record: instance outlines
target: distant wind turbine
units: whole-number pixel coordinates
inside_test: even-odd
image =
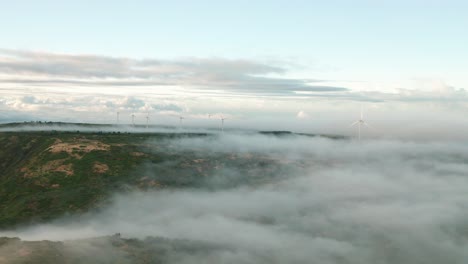
[[[179,125],[181,128],[182,124],[182,123],[185,118],[183,116],[179,116]]]
[[[132,124],[134,128],[135,126],[135,121],[134,123],[135,115],[136,114],[133,114],[131,115],[132,119]]]
[[[227,118],[223,116],[221,116],[221,132],[224,132],[224,122]]]
[[[362,126],[366,126],[370,128],[372,128],[365,120],[364,122],[363,110],[361,106],[360,118],[361,119],[359,119],[351,124],[350,127],[356,126],[357,124],[358,130],[358,139],[360,142],[361,138],[361,134]]]
[[[146,129],[148,129],[149,125],[149,113],[147,113],[146,118]]]
[[[116,123],[118,126],[119,122],[119,118],[120,112],[117,111],[117,116]]]

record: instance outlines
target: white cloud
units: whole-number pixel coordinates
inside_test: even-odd
[[[304,111],[302,110],[300,111],[296,114],[296,117],[299,119],[308,119],[309,117],[309,115]]]
[[[122,113],[122,121],[129,121],[129,117],[133,112],[140,118],[147,112],[151,112],[153,124],[174,124],[173,116],[182,114],[188,118],[186,126],[218,126],[205,117],[211,114],[237,117],[225,124],[234,128],[281,129],[312,133],[355,134],[346,126],[355,119],[361,104],[373,111],[367,111],[370,122],[379,129],[378,133],[365,131],[370,136],[419,137],[420,133],[441,138],[460,138],[463,133],[468,132],[465,125],[468,108],[468,96],[464,89],[453,87],[438,79],[419,79],[399,85],[392,94],[371,90],[356,92],[345,89],[346,83],[330,82],[331,86],[322,86],[323,82],[304,78],[282,79],[276,77],[286,74],[279,61],[272,65],[255,61],[214,58],[186,58],[171,60],[142,60],[98,56],[57,54],[51,53],[2,50],[0,54],[0,68],[5,72],[0,75],[0,112],[0,122],[30,120],[114,123],[116,110]],[[440,121],[444,126],[433,126]],[[455,131],[448,127],[459,127]]]

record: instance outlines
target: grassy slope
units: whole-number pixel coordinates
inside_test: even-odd
[[[110,191],[116,188],[132,168],[142,162],[142,158],[127,154],[137,150],[136,142],[143,139],[134,137],[129,145],[116,145],[110,144],[110,149],[85,152],[73,149],[73,153],[61,152],[53,153],[47,149],[59,139],[63,142],[74,142],[84,140],[97,140],[101,142],[128,141],[130,137],[122,135],[103,135],[39,132],[30,132],[26,133],[0,133],[0,144],[4,147],[0,148],[0,227],[10,226],[20,222],[41,221],[52,219],[66,212],[78,212],[86,210],[98,201]],[[109,168],[108,172],[96,173],[94,167],[96,162],[106,164]],[[61,171],[60,166],[69,167],[73,175],[67,175],[66,171]],[[84,147],[87,142],[81,143]]]
[[[282,170],[291,168],[267,157],[236,153],[214,153],[183,151],[170,147],[167,140],[182,137],[207,137],[203,134],[112,134],[63,132],[5,132],[0,134],[0,179],[0,228],[9,228],[19,224],[48,221],[66,214],[82,213],[105,204],[106,198],[115,191],[126,191],[129,187],[145,190],[159,188],[228,188],[242,184],[260,184],[271,179],[272,175],[280,175]],[[58,144],[64,144],[70,148],[54,152],[49,149]],[[90,146],[106,146],[92,150],[85,150]],[[96,164],[100,165],[101,170],[96,169]]]

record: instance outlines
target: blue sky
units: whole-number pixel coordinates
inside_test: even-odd
[[[139,99],[145,83],[158,81],[163,87],[148,89],[158,96],[169,93],[180,102],[180,96],[189,94],[207,99],[231,97],[236,93],[245,96],[266,98],[273,93],[275,102],[282,99],[283,114],[306,112],[335,110],[337,103],[343,112],[349,111],[343,105],[355,108],[355,101],[389,102],[387,109],[393,109],[396,101],[409,107],[427,109],[427,105],[416,106],[422,102],[442,105],[462,115],[467,106],[465,89],[468,85],[466,74],[468,67],[468,36],[465,32],[468,24],[468,1],[293,1],[134,1],[27,1],[3,1],[0,13],[0,60],[0,87],[15,88],[2,98],[7,108],[16,105],[16,111],[26,111],[32,102],[48,102],[48,91],[81,89],[90,95],[91,85],[104,86],[116,95]],[[195,115],[208,113],[208,109],[195,111],[197,100],[177,106]],[[307,95],[302,102],[296,95],[291,103],[290,95],[298,90]],[[328,102],[328,107],[310,109],[311,96],[317,106]],[[20,98],[30,90],[35,100]],[[139,83],[133,86],[121,88],[136,79]],[[211,109],[212,112],[229,112],[229,109]],[[271,109],[264,112],[265,116],[273,114]],[[280,82],[272,77],[289,79]],[[41,85],[50,85],[45,89],[37,89]],[[332,87],[322,94],[324,87]],[[314,85],[310,89],[304,85]],[[233,103],[231,111],[237,107]]]
[[[324,63],[350,65],[352,59],[354,64],[363,65],[370,62],[380,65],[406,59],[420,61],[419,66],[426,66],[432,57],[448,64],[460,64],[467,56],[463,49],[467,45],[468,38],[464,32],[468,19],[465,13],[468,7],[467,1],[50,1],[19,1],[2,2],[0,29],[4,45],[10,48],[39,49],[51,51],[137,57],[212,56],[244,57],[261,56],[294,56],[317,58]]]
[[[361,74],[365,73],[385,76],[384,71],[396,71],[402,74],[453,76],[457,82],[464,82],[459,74],[466,69],[468,37],[465,31],[468,21],[465,11],[468,7],[467,1],[219,1],[2,1],[0,24],[4,48],[41,50],[71,53],[82,53],[143,58],[151,57],[216,56],[236,58],[258,58],[271,57],[288,59],[297,58],[306,63],[312,62],[324,68],[338,69],[346,77],[356,73]]]

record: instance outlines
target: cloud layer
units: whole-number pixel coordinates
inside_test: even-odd
[[[120,113],[121,123],[132,124],[132,117],[137,124],[144,124],[150,114],[149,124],[178,125],[178,116],[185,116],[184,124],[193,127],[219,127],[219,116],[230,117],[225,125],[237,128],[268,130],[293,130],[303,132],[353,135],[354,131],[347,126],[355,120],[361,107],[365,108],[365,118],[379,130],[366,132],[384,137],[429,138],[436,134],[439,139],[461,138],[468,134],[467,119],[465,113],[468,109],[468,96],[465,89],[452,86],[441,80],[425,79],[416,80],[410,85],[395,85],[392,92],[375,89],[358,92],[367,82],[353,82],[325,81],[318,78],[292,78],[293,68],[288,62],[214,58],[140,59],[111,57],[92,55],[77,55],[0,49],[0,122],[25,121],[35,120],[101,123],[116,123],[116,112]]]
[[[302,165],[293,173],[284,174],[268,183],[258,186],[242,185],[236,188],[211,190],[177,190],[117,195],[112,206],[100,213],[89,216],[78,223],[71,220],[28,228],[14,232],[4,232],[0,235],[17,235],[25,239],[67,239],[110,234],[117,232],[129,237],[143,237],[150,235],[209,242],[231,248],[230,255],[223,250],[208,256],[198,256],[203,263],[308,263],[341,263],[352,264],[375,263],[465,263],[468,259],[468,235],[466,231],[468,178],[466,177],[468,152],[463,145],[448,143],[415,143],[395,141],[372,141],[361,143],[350,141],[336,141],[298,137],[282,137],[226,135],[217,139],[189,139],[173,142],[172,147],[180,151],[198,151],[199,155],[209,156],[221,152],[260,155],[266,155],[286,162],[291,161]],[[229,168],[231,174],[236,172],[235,168]],[[187,257],[184,261],[190,263],[191,258]]]
[[[308,85],[318,80],[292,79],[265,77],[273,74],[280,75],[285,74],[286,70],[283,66],[279,66],[247,60],[238,60],[215,58],[187,58],[175,60],[167,60],[118,58],[87,55],[70,55],[42,52],[37,52],[10,50],[2,49],[0,55],[0,70],[10,78],[0,79],[4,83],[13,83],[27,85],[57,85],[104,86],[110,87],[121,86],[174,86],[195,87],[200,89],[221,90],[233,92],[275,95],[294,95],[294,91],[321,92],[341,92],[349,90],[345,88],[322,85]]]

